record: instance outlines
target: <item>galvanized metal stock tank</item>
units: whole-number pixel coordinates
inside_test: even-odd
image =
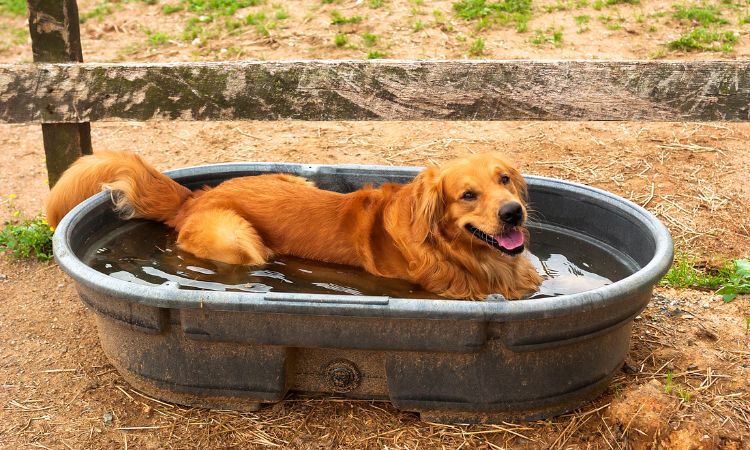
[[[82,301],[94,311],[104,352],[127,381],[154,397],[187,405],[255,411],[262,403],[282,401],[290,392],[326,393],[355,398],[387,398],[400,409],[420,412],[424,419],[448,422],[484,422],[540,419],[568,411],[601,394],[620,368],[628,350],[632,322],[650,300],[653,287],[667,271],[673,259],[672,239],[663,225],[647,211],[619,197],[597,189],[553,179],[528,176],[530,202],[545,222],[537,226],[552,227],[626,255],[633,266],[633,274],[608,286],[573,295],[516,301],[492,298],[482,302],[337,295],[215,292],[144,286],[112,278],[89,268],[79,258],[91,234],[116,220],[106,193],[91,197],[68,214],[54,233],[54,251],[58,263],[75,281]],[[216,165],[171,171],[169,175],[190,188],[216,184],[228,178],[271,172],[285,172],[307,177],[323,188],[347,193],[369,183],[408,182],[420,171],[416,168],[246,163]]]

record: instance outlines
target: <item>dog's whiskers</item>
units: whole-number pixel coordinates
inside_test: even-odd
[[[527,206],[527,221],[534,222],[543,222],[545,218],[543,213],[542,212],[535,209]]]

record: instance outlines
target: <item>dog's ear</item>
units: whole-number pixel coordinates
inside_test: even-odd
[[[520,171],[513,166],[509,166],[510,170],[509,176],[511,181],[519,195],[525,203],[528,203],[528,188],[526,183]]]
[[[420,242],[424,242],[433,234],[437,232],[438,225],[444,213],[444,202],[442,184],[440,169],[436,167],[430,167],[419,174],[413,182],[415,186],[415,197],[412,204],[411,219],[412,228],[415,234],[415,238]]]

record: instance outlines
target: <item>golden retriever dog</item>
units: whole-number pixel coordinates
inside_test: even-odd
[[[230,179],[215,187],[190,191],[144,162],[139,156],[126,152],[102,151],[81,158],[68,169],[52,190],[47,202],[47,221],[55,227],[67,212],[83,200],[104,189],[111,192],[115,209],[124,219],[141,218],[163,222],[178,232],[178,247],[197,256],[230,264],[262,265],[274,254],[283,254],[322,261],[357,266],[374,275],[408,280],[444,297],[463,299],[485,299],[489,294],[498,293],[509,299],[518,299],[536,291],[542,279],[523,253],[529,235],[524,226],[527,216],[525,200],[527,187],[519,171],[498,154],[476,155],[425,169],[408,185],[386,184],[378,188],[368,187],[346,194],[318,189],[304,178],[283,174],[271,174]]]

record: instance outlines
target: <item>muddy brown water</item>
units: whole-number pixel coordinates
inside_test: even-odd
[[[313,261],[286,255],[276,256],[263,267],[254,267],[226,264],[196,257],[177,248],[175,232],[161,223],[139,220],[131,220],[101,231],[88,239],[80,256],[84,263],[105,274],[121,280],[151,286],[165,285],[187,289],[260,293],[271,292],[359,295],[383,295],[398,298],[438,298],[437,296],[403,280],[377,277],[355,267]],[[610,248],[604,248],[588,240],[545,227],[538,227],[530,224],[531,242],[527,255],[544,279],[539,291],[530,297],[535,298],[572,294],[601,287],[628,276],[635,270],[634,263],[626,256]]]

